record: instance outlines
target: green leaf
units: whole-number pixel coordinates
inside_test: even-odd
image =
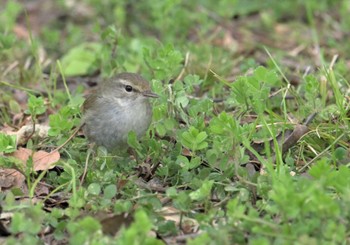
[[[325,178],[326,177],[332,172],[332,168],[327,159],[324,158],[320,160],[316,162],[317,163],[313,165],[309,171],[309,174],[315,178],[317,179],[321,178]]]
[[[101,191],[101,187],[100,184],[96,183],[91,183],[88,187],[88,189],[87,189],[90,194],[95,195],[99,195]]]
[[[214,183],[214,181],[212,180],[205,180],[202,184],[202,186],[197,190],[190,193],[189,195],[191,199],[197,201],[201,201],[210,197],[212,187]]]
[[[205,141],[207,137],[207,133],[203,131],[204,132],[199,132],[199,130],[192,126],[189,129],[181,134],[181,139],[180,139],[183,146],[192,150],[193,151],[200,150],[204,149],[208,147],[208,143]]]
[[[88,233],[92,233],[101,229],[101,226],[99,222],[93,218],[89,216],[87,216],[78,222],[80,228],[78,229],[81,229]]]
[[[187,167],[189,170],[196,168],[199,166],[200,166],[200,165],[202,162],[200,157],[195,157],[191,158],[191,159]]]
[[[0,32],[0,51],[6,50],[11,48],[15,46],[16,42],[16,36],[10,33],[6,34],[4,34]]]
[[[275,71],[273,70],[268,70],[267,68],[260,66],[254,70],[254,78],[260,83],[266,83],[270,85],[270,86],[274,86],[278,84],[279,80],[279,79]]]
[[[68,51],[66,55],[62,57],[61,62],[63,69],[64,75],[69,76],[78,76],[87,75],[91,74],[96,71],[99,67],[98,62],[97,64],[98,59],[97,58],[102,49],[102,45],[98,43],[83,43]]]
[[[42,209],[42,205],[39,204],[35,206],[29,206],[25,208],[20,209],[19,211],[14,212],[11,222],[10,229],[10,231],[14,233],[15,234],[20,233],[37,235],[40,232],[43,220],[45,216],[45,214],[43,210]]]
[[[138,140],[136,133],[134,131],[130,131],[128,134],[128,138],[127,141],[128,145],[135,149],[141,150],[141,146]]]
[[[104,188],[103,194],[104,192],[104,197],[107,199],[112,199],[117,194],[117,190],[116,185],[112,184],[109,185]]]
[[[251,76],[241,76],[231,85],[232,95],[233,100],[238,104],[248,107],[252,107],[256,113],[260,114],[264,112],[266,108],[269,95],[272,87],[278,85],[279,80],[277,75],[275,71],[267,69],[263,67],[256,68]]]
[[[173,185],[172,187],[167,188],[166,192],[166,196],[172,198],[176,197],[178,194],[176,189]]]
[[[180,93],[184,95],[178,96],[176,97],[175,102],[176,106],[184,108],[187,107],[188,103],[189,103],[189,99],[188,99],[187,95],[186,95],[183,93]]]
[[[31,115],[35,117],[36,115],[40,115],[44,113],[46,111],[46,107],[44,99],[41,97],[37,97],[33,95],[29,95],[28,104],[28,110],[25,111],[26,113]]]
[[[203,142],[208,136],[206,132],[200,132],[196,137],[197,144],[198,143]]]
[[[10,31],[12,29],[16,22],[18,15],[22,12],[23,6],[15,1],[8,1],[6,2],[2,2],[2,9],[0,13],[0,22],[2,23],[6,23],[6,25],[2,25],[0,28],[0,33],[6,33]]]
[[[152,223],[150,219],[145,211],[141,209],[138,209],[135,214],[134,221],[128,228],[121,231],[118,235],[115,244],[143,244],[148,245],[152,244],[157,245],[163,244],[162,242],[157,239],[150,236],[149,235],[150,230],[152,229]]]
[[[184,191],[180,192],[179,192],[177,196],[173,198],[173,201],[174,207],[182,211],[186,212],[190,210],[191,208],[191,200],[187,192],[182,192]]]
[[[101,228],[101,224],[95,219],[89,216],[87,216],[77,222],[70,221],[67,225],[67,229],[70,235],[70,243],[73,244],[83,244],[93,239],[94,235],[99,234],[97,233]]]
[[[184,83],[189,87],[193,87],[195,85],[199,85],[203,82],[197,74],[191,74],[187,75],[184,79]]]
[[[117,213],[121,213],[130,212],[131,209],[132,211],[133,205],[130,201],[120,200],[116,200],[115,204],[114,205],[114,212]]]
[[[157,132],[161,137],[165,136],[166,132],[166,129],[164,125],[160,123],[158,123],[155,127],[155,128]]]
[[[71,119],[77,112],[71,108],[67,106],[61,108],[59,112],[55,114],[51,114],[49,117],[49,122],[50,128],[48,134],[51,136],[56,136],[63,132],[64,133],[65,133],[72,129],[75,124],[76,120]]]
[[[189,161],[187,157],[182,155],[178,155],[176,161],[177,164],[186,169],[188,169],[189,163]]]
[[[157,47],[156,51],[153,55],[150,48],[143,48],[143,56],[146,62],[153,71],[156,79],[163,80],[173,76],[178,73],[181,67],[181,62],[183,61],[183,57],[180,51],[176,50],[171,43],[162,47]]]
[[[345,159],[345,158],[347,154],[347,150],[342,147],[337,147],[339,148],[336,148],[334,152],[334,156],[337,160],[341,160]]]
[[[14,135],[7,135],[0,133],[0,152],[5,153],[10,153],[16,151],[16,136]]]
[[[33,234],[37,234],[40,230],[40,225],[42,224],[35,223],[25,215],[25,213],[23,213],[15,212],[11,220],[11,231],[16,234],[17,233],[23,232],[27,232]]]

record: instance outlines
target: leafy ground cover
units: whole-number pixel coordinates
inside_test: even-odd
[[[179,1],[107,1],[88,0],[82,1],[41,1],[3,1],[0,10],[0,123],[0,164],[1,242],[8,244],[307,244],[350,244],[349,95],[350,45],[349,41],[350,17],[350,2],[345,0],[270,1]],[[128,143],[134,154],[121,156],[111,155],[102,148],[92,150],[81,132],[77,130],[81,122],[80,108],[86,96],[102,79],[123,71],[139,72],[151,82],[153,91],[162,96],[153,102],[153,122],[147,135],[138,141],[133,133],[129,134]]]

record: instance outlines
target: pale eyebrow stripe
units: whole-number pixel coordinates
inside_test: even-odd
[[[120,79],[120,82],[124,85],[130,85],[130,82],[128,80]]]
[[[122,84],[122,85],[126,86],[124,85],[129,85],[133,87],[133,90],[140,91],[140,88],[138,86],[132,85],[129,81],[124,79],[120,79],[120,81]]]

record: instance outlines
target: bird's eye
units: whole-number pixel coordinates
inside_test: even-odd
[[[133,88],[131,87],[133,86],[127,85],[126,84],[125,89],[127,92],[132,92]]]

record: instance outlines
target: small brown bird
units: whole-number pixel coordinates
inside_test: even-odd
[[[156,98],[159,96],[152,92],[150,88],[149,82],[139,75],[134,73],[121,73],[102,82],[94,93],[88,96],[83,105],[83,129],[84,133],[90,141],[94,142],[98,145],[103,146],[110,152],[127,147],[127,139],[129,131],[134,131],[139,138],[148,130],[152,117],[152,108],[148,98]]]

